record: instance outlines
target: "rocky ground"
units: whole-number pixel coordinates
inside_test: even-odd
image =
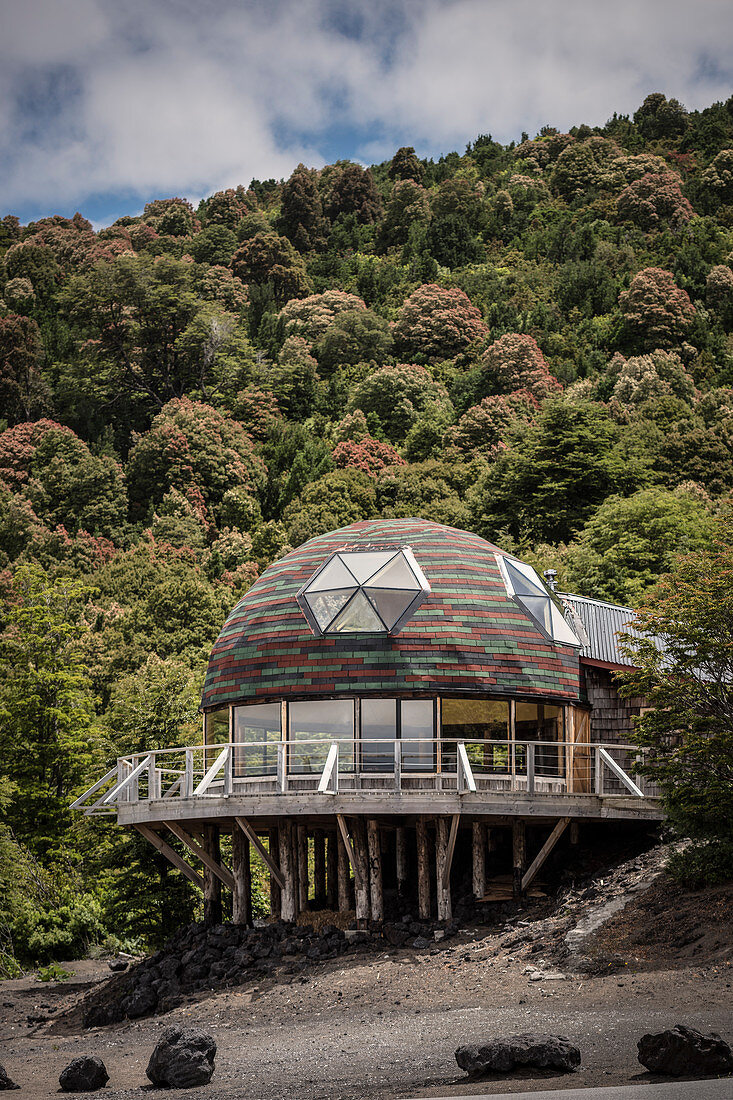
[[[636,1041],[643,1033],[683,1023],[733,1039],[731,887],[689,894],[670,884],[661,871],[664,853],[656,849],[551,901],[542,900],[499,918],[494,927],[462,925],[454,937],[437,941],[411,934],[401,947],[374,936],[322,958],[303,951],[269,958],[270,967],[244,973],[242,985],[180,993],[180,1002],[166,1013],[85,1030],[81,1021],[86,1006],[104,1003],[103,982],[112,987],[106,962],[68,963],[75,974],[68,982],[45,986],[30,977],[0,984],[0,1061],[23,1089],[17,1096],[45,1098],[57,1093],[59,1072],[76,1054],[99,1054],[111,1075],[105,1094],[112,1100],[135,1096],[146,1086],[145,1065],[163,1028],[174,1021],[207,1029],[218,1042],[217,1070],[210,1085],[185,1094],[215,1100],[376,1100],[529,1090],[653,1080],[636,1061]],[[477,1083],[467,1081],[454,1061],[458,1045],[529,1029],[564,1034],[580,1047],[584,1061],[571,1079],[525,1074]],[[618,910],[596,928],[610,902]],[[294,933],[305,942],[316,933]]]

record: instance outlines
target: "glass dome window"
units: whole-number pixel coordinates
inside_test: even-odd
[[[534,568],[516,559],[497,553],[495,556],[508,594],[538,627],[546,638],[555,643],[573,646],[580,648],[582,644],[575,631],[565,619],[563,611],[556,598]]]
[[[397,634],[430,592],[430,586],[409,547],[372,551],[338,551],[329,557],[297,594],[297,600],[313,632],[318,635],[369,634]]]

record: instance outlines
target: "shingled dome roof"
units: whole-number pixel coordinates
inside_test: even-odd
[[[211,653],[202,700],[203,709],[258,700],[358,694],[399,695],[440,693],[504,694],[577,699],[579,686],[578,639],[559,606],[534,570],[474,534],[420,519],[363,521],[312,539],[270,566],[230,613]],[[316,596],[324,575],[329,579],[329,604]]]

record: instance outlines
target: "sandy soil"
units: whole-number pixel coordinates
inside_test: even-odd
[[[73,1009],[83,991],[110,975],[104,962],[71,963],[75,976],[61,985],[41,984],[29,977],[0,984],[0,1061],[22,1088],[19,1097],[45,1098],[58,1093],[58,1075],[71,1058],[85,1052],[102,1057],[112,1078],[104,1094],[110,1099],[135,1096],[148,1085],[144,1068],[160,1033],[168,1023],[180,1021],[209,1031],[218,1043],[217,1070],[210,1085],[185,1094],[210,1100],[369,1100],[492,1093],[653,1080],[636,1061],[636,1042],[642,1033],[682,1022],[733,1040],[733,1005],[729,913],[733,890],[677,898],[673,908],[685,910],[687,918],[666,920],[652,908],[671,893],[664,882],[633,902],[595,937],[593,951],[622,950],[628,963],[621,972],[597,977],[561,976],[529,945],[501,946],[513,937],[468,929],[449,943],[422,951],[393,949],[316,964],[252,984],[208,995],[165,1016],[84,1032]],[[566,1035],[581,1047],[583,1064],[570,1078],[524,1075],[472,1083],[457,1068],[453,1055],[458,1044],[525,1030],[544,1030]],[[675,941],[674,926],[685,925],[679,939],[689,939],[688,917],[693,910],[714,914],[705,924],[706,939],[697,957]],[[672,929],[652,942],[633,944],[650,927]],[[547,976],[530,981],[536,966]],[[724,932],[710,932],[719,917]]]

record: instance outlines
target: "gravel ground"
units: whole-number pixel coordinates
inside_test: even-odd
[[[587,956],[602,967],[606,959],[626,960],[620,971],[593,976],[557,970],[554,946],[568,921],[567,902],[548,917],[547,905],[521,913],[511,930],[466,929],[454,939],[421,951],[393,948],[316,963],[295,964],[262,980],[193,999],[165,1016],[85,1031],[81,1028],[80,996],[110,975],[105,962],[88,961],[66,964],[75,974],[68,982],[46,986],[30,976],[0,984],[0,1062],[22,1087],[19,1099],[57,1096],[59,1073],[73,1057],[85,1053],[101,1056],[112,1078],[104,1094],[110,1100],[140,1096],[140,1089],[150,1089],[144,1068],[163,1027],[178,1021],[210,1031],[219,1046],[212,1084],[184,1095],[215,1100],[373,1100],[505,1093],[653,1081],[636,1060],[636,1042],[643,1033],[683,1023],[733,1040],[732,887],[685,895],[642,865],[634,873],[647,875],[652,887],[637,896],[587,943]],[[470,1083],[456,1066],[454,1052],[459,1044],[531,1029],[566,1035],[582,1049],[581,1069],[569,1077],[525,1074]],[[588,900],[573,903],[571,924],[604,899],[591,889]]]
[[[58,1093],[58,1075],[71,1058],[84,1052],[101,1056],[110,1072],[107,1100],[135,1096],[147,1083],[145,1065],[159,1034],[169,1022],[184,1021],[213,1033],[219,1047],[216,1072],[210,1086],[185,1093],[192,1097],[264,1100],[353,1100],[507,1092],[557,1087],[628,1083],[648,1077],[636,1060],[636,1041],[642,1033],[683,1022],[733,1039],[733,1008],[729,965],[617,974],[602,977],[529,980],[525,961],[495,950],[497,940],[465,941],[432,955],[410,952],[321,964],[275,985],[227,990],[178,1009],[166,1016],[84,1033],[64,1022],[27,1025],[25,1017],[45,1010],[32,1006],[50,1002],[56,991],[24,981],[2,983],[0,997],[15,1008],[3,1010],[0,1060],[23,1089],[19,1096],[46,1098]],[[454,1049],[461,1043],[531,1029],[565,1034],[580,1046],[584,1064],[572,1078],[521,1077],[469,1084],[454,1062]],[[88,982],[105,975],[104,964],[77,964],[77,979]],[[69,988],[55,995],[66,1001],[75,995]]]

